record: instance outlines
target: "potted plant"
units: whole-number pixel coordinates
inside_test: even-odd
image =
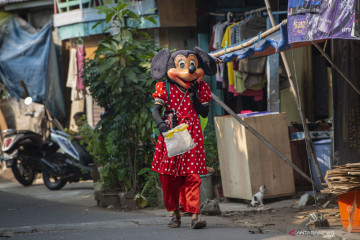
[[[93,59],[86,59],[84,66],[83,77],[84,84],[98,104],[106,110],[101,119],[90,135],[88,149],[93,156],[95,161],[102,166],[101,177],[104,192],[111,191],[123,192],[123,198],[128,199],[130,194],[134,198],[136,192],[143,184],[143,179],[139,179],[138,171],[147,165],[147,160],[152,156],[153,146],[151,139],[153,127],[153,121],[150,109],[153,105],[151,96],[155,83],[151,78],[149,72],[151,60],[159,50],[147,32],[138,29],[142,21],[155,21],[151,16],[140,16],[128,9],[129,4],[119,0],[115,7],[101,6],[96,8],[107,17],[105,21],[116,34],[107,36],[99,43]],[[132,21],[131,26],[126,26],[126,19]]]
[[[208,187],[202,191],[204,191],[209,195],[211,195],[206,198],[211,198],[214,192],[216,197],[218,197],[216,193],[221,187],[221,182],[220,169],[218,153],[216,135],[214,127],[212,124],[207,124],[207,125],[203,133],[204,135],[204,145],[205,153],[206,165],[210,171],[207,175],[204,175],[202,179],[204,183],[204,187]]]

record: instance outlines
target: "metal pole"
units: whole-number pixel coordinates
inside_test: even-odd
[[[260,134],[253,128],[244,121],[234,112],[223,102],[213,93],[211,93],[212,97],[213,100],[217,102],[220,106],[224,108],[224,110],[231,114],[234,118],[248,130],[257,138],[262,142],[271,150],[276,154],[286,163],[290,166],[302,176],[307,180],[320,189],[324,188],[315,182],[300,169],[289,160],[280,152],[268,141]]]
[[[321,183],[325,183],[324,182],[319,165],[317,159],[315,151],[310,135],[307,123],[306,122],[303,113],[300,99],[297,93],[296,87],[295,87],[292,74],[291,73],[289,65],[284,52],[280,52],[288,77],[292,92],[294,96],[296,104],[297,104],[298,110],[302,123],[304,130],[305,140],[308,157],[312,156],[315,167],[317,174],[318,177]],[[275,20],[271,10],[270,5],[268,0],[264,0],[266,5],[269,17],[271,22],[274,27],[275,25]]]

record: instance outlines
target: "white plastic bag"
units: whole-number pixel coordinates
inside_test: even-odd
[[[169,157],[170,157],[182,154],[190,150],[196,146],[190,134],[187,129],[188,125],[184,123],[180,125],[164,133],[163,132],[164,139]]]

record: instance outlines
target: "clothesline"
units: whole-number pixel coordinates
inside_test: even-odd
[[[220,63],[218,67],[216,76],[217,88],[223,90],[229,99],[240,95],[245,96],[252,97],[255,102],[263,100],[263,89],[266,82],[265,71],[266,58],[253,59],[250,61],[233,61],[234,59]],[[213,31],[210,42],[209,47],[210,50],[221,49],[216,51],[221,53],[222,47],[226,53],[227,46],[235,46],[240,44],[248,39],[253,38],[254,35],[260,35],[259,32],[266,31],[266,19],[261,16],[252,16],[237,22],[232,22],[228,21],[216,23],[213,27]]]
[[[246,16],[257,13],[260,13],[267,10],[266,7],[262,7],[264,8],[260,8],[244,12],[238,12],[232,13],[235,15],[240,14]],[[209,15],[216,16],[228,16],[226,15],[230,13],[231,12],[225,13],[219,13],[213,12],[209,12]]]
[[[255,13],[259,13],[263,11],[265,11],[268,9],[265,7],[261,8],[260,8],[253,10],[245,12],[244,15],[247,16]]]
[[[231,47],[225,48],[219,51],[214,53],[210,53],[210,55],[214,57],[218,57],[227,53],[229,53],[243,49],[252,45],[259,40],[268,36],[280,30],[281,24],[280,22],[277,26],[276,26],[255,37],[251,39],[243,44]],[[282,23],[285,24],[287,24],[287,19],[285,19]]]

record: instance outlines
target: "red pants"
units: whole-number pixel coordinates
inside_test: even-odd
[[[179,202],[181,197],[181,204],[183,208],[186,212],[198,214],[200,210],[200,190],[201,180],[199,174],[192,174],[184,176],[175,176],[164,174],[159,174],[162,187],[165,207],[166,207],[168,211],[174,211],[179,209]]]

